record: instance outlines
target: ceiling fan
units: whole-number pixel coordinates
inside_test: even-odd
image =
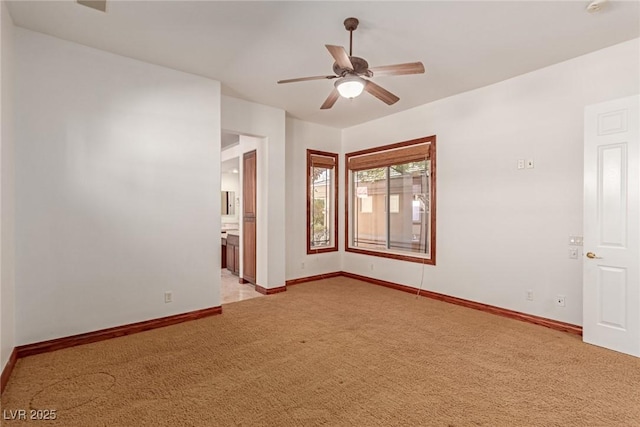
[[[350,34],[349,55],[342,46],[325,45],[335,62],[333,66],[334,75],[317,76],[280,80],[276,83],[288,83],[312,80],[329,79],[337,79],[331,92],[320,108],[327,109],[332,107],[340,96],[347,98],[354,98],[360,95],[364,90],[389,105],[393,104],[399,100],[397,96],[368,79],[375,76],[388,75],[420,74],[425,72],[424,65],[420,62],[415,62],[374,67],[370,68],[368,62],[362,58],[352,55],[352,39],[353,33],[357,28],[359,23],[358,19],[351,17],[344,21],[345,28]]]

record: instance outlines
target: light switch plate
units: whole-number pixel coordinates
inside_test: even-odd
[[[567,243],[571,246],[582,246],[583,244],[583,236],[579,236],[571,235],[569,237],[569,243]]]

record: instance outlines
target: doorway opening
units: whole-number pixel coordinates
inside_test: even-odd
[[[221,137],[222,144],[221,149],[220,179],[221,215],[221,303],[225,304],[257,297],[264,295],[255,290],[254,284],[248,283],[243,274],[245,270],[243,255],[246,249],[243,230],[241,222],[244,203],[243,198],[243,165],[241,161],[243,154],[254,149],[250,138],[233,133],[223,131]]]

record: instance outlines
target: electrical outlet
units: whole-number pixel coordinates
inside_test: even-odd
[[[565,307],[565,296],[561,295],[558,295],[556,298],[556,305],[559,307]]]
[[[532,289],[528,289],[526,295],[526,299],[529,301],[533,301],[534,299],[533,291]]]
[[[374,268],[374,264],[372,263],[370,263],[370,270],[373,270]]]
[[[305,267],[305,263],[303,262],[301,262],[301,269],[304,269]]]
[[[572,259],[577,259],[578,257],[578,249],[576,248],[569,248],[569,258]]]
[[[526,167],[527,169],[531,169],[534,168],[534,160],[532,159],[528,159],[526,162]]]
[[[171,303],[172,301],[172,292],[168,291],[164,293],[164,299],[165,303]]]
[[[518,159],[517,162],[517,169],[519,169],[520,170],[525,168],[525,160],[523,159]]]

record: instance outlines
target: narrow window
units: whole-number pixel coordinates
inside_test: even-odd
[[[346,251],[435,265],[435,136],[419,139],[346,154],[348,201],[346,208]]]
[[[338,160],[338,154],[312,150],[307,150],[307,254],[334,251],[338,251],[337,238],[337,218],[338,184],[337,176]]]

